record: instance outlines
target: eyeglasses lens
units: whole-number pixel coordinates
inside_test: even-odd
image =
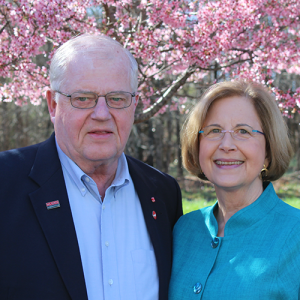
[[[224,130],[220,127],[208,126],[203,129],[203,135],[209,139],[212,140],[218,140],[223,138],[226,132],[230,133],[234,139],[240,140],[244,140],[248,139],[254,135],[255,134],[250,126],[240,126],[235,128],[231,130]]]
[[[96,106],[98,98],[102,96],[94,93],[82,93],[76,92],[71,95],[71,103],[73,107],[83,109],[92,108]],[[106,102],[109,107],[118,109],[125,108],[130,106],[132,101],[132,95],[128,92],[112,92],[105,95]]]

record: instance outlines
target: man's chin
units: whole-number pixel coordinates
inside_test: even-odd
[[[87,162],[96,163],[113,163],[113,162],[118,160],[122,153],[115,150],[109,150],[103,151],[101,148],[100,150],[87,153],[83,155],[84,157]]]

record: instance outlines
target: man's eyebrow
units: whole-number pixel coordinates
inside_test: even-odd
[[[92,93],[96,94],[96,93],[89,90],[79,90],[72,93]]]

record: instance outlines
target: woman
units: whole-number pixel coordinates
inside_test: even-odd
[[[218,201],[212,206],[184,215],[176,224],[174,230],[174,245],[173,266],[168,299],[174,300],[209,299],[251,300],[256,299],[299,299],[300,275],[300,210],[289,206],[278,198],[270,182],[280,178],[287,169],[292,153],[285,123],[273,98],[261,85],[237,81],[216,84],[207,91],[188,117],[182,132],[182,155],[185,168],[191,173],[214,184]]]

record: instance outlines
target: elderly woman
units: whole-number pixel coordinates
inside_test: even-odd
[[[202,179],[210,181],[214,185],[218,201],[212,206],[184,215],[176,224],[174,230],[174,249],[172,274],[169,291],[169,300],[198,299],[246,300],[261,299],[299,299],[300,277],[300,210],[290,206],[278,198],[270,181],[274,181],[282,176],[288,167],[292,152],[285,124],[275,101],[268,91],[258,84],[237,81],[216,84],[207,91],[188,117],[182,132],[182,155],[185,168],[191,173]]]

